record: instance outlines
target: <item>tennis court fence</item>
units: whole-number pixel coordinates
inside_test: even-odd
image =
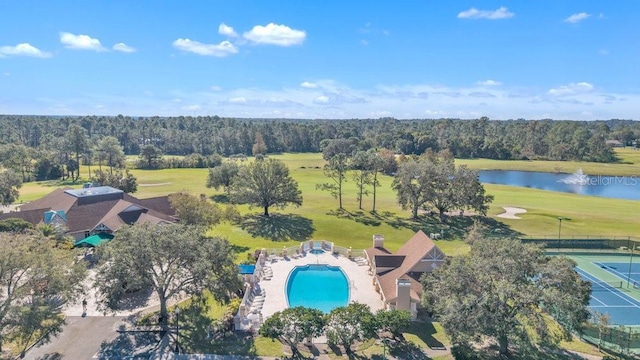
[[[525,236],[520,238],[522,242],[538,244],[542,245],[545,249],[562,251],[572,249],[592,251],[623,251],[627,252],[633,248],[640,253],[640,240],[632,237],[608,237],[588,235],[578,236],[572,236],[559,238],[549,235],[547,236]]]
[[[579,335],[584,340],[597,346],[599,343],[601,347],[618,353],[627,355],[636,354],[640,351],[640,329],[632,327],[604,325],[601,324],[589,323],[582,331]]]

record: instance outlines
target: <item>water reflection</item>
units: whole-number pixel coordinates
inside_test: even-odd
[[[479,171],[480,181],[484,183],[498,184],[572,193],[584,195],[635,200],[640,200],[640,177],[634,176],[612,176],[590,175],[583,174],[581,169],[574,174],[564,174],[537,172],[499,170]]]

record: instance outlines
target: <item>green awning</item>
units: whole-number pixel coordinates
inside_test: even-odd
[[[114,238],[114,235],[106,233],[100,233],[93,235],[86,238],[78,241],[74,243],[74,247],[95,247],[105,242],[107,242]]]

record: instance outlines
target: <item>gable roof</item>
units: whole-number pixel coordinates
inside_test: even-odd
[[[177,220],[173,217],[175,210],[171,208],[167,196],[141,200],[119,190],[103,187],[105,191],[97,191],[93,194],[77,195],[78,191],[71,188],[63,188],[57,189],[37,200],[28,203],[21,206],[18,212],[4,214],[0,218],[21,218],[34,224],[42,222],[46,217],[45,213],[49,213],[49,219],[55,213],[61,216],[66,216],[66,226],[69,233],[78,233],[92,230],[102,224],[115,231],[125,224],[131,224],[142,221],[150,221],[154,223],[172,223]]]
[[[77,199],[64,192],[65,190],[69,190],[73,188],[66,187],[57,189],[41,198],[27,203],[20,206],[20,211],[36,210],[37,209],[47,210],[51,209],[62,210],[68,213],[68,211],[75,203]]]
[[[171,205],[168,196],[161,196],[157,197],[142,199],[136,199],[138,204],[147,208],[157,211],[157,212],[171,216],[175,216],[175,209]],[[125,193],[124,199],[130,201],[128,197],[133,197]]]
[[[67,220],[65,212],[62,210],[51,210],[44,212],[44,218],[43,220],[45,224],[49,224],[54,218],[55,216],[59,216],[61,218],[66,222]]]
[[[420,230],[399,249],[396,254],[390,254],[386,249],[376,248],[371,248],[366,250],[368,255],[373,258],[376,268],[376,277],[385,299],[392,302],[396,297],[396,280],[400,278],[410,278],[411,286],[410,294],[413,301],[419,302],[422,291],[422,287],[419,281],[420,274],[415,274],[410,271],[425,257],[430,253],[443,254],[435,244],[424,232]],[[389,265],[397,263],[399,258],[402,258],[401,263],[393,269],[383,266],[382,271],[378,271],[379,264]]]
[[[411,269],[429,252],[436,247],[435,243],[421,230],[420,230],[397,251],[397,255],[405,255],[406,257],[403,263],[403,268]]]
[[[376,268],[379,273],[381,268],[396,268],[401,266],[404,261],[406,257],[403,255],[389,255],[386,254],[382,255],[378,255],[374,256],[374,260]]]
[[[33,224],[37,224],[43,220],[43,209],[36,209],[34,210],[23,211],[19,211],[13,212],[0,214],[0,220],[3,220],[11,218],[17,218],[22,219],[29,222]]]

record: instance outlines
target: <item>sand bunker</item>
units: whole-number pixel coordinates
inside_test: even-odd
[[[496,216],[500,218],[511,219],[521,219],[520,217],[516,216],[517,214],[526,213],[527,211],[526,209],[514,207],[504,207],[502,208],[506,211],[505,212],[497,215]]]

